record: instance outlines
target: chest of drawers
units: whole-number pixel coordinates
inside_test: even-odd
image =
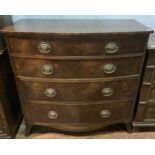
[[[139,131],[140,128],[145,127],[151,127],[155,126],[155,34],[151,34],[149,39],[148,46],[148,50],[145,67],[144,68],[144,77],[142,83],[141,91],[140,92],[138,105],[136,113],[135,121],[133,122],[133,126],[135,131]]]
[[[151,30],[137,22],[133,20],[46,20],[22,20],[17,22],[12,26],[4,28],[3,33],[5,34],[16,81],[18,87],[18,91],[21,99],[22,107],[26,124],[26,135],[28,135],[33,125],[40,125],[49,126],[56,129],[74,132],[83,132],[95,130],[110,125],[120,123],[126,124],[128,131],[132,120],[133,111],[143,64],[145,57],[148,38]]]

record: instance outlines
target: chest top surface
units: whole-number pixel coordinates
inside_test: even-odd
[[[148,33],[152,32],[152,30],[145,26],[134,20],[119,20],[115,19],[109,20],[56,20],[38,20],[27,19],[23,20],[20,20],[14,23],[13,25],[5,27],[1,32],[8,34],[18,34],[22,33],[27,34],[39,34],[44,35],[42,34],[49,35],[47,34],[66,35],[81,35],[88,34],[86,35],[97,34],[101,35],[104,34],[108,34],[131,33],[137,33],[148,32]]]

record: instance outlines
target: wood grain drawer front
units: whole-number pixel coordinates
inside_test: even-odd
[[[155,119],[155,106],[153,105],[143,104],[139,104],[136,116],[136,121],[153,121],[154,123]]]
[[[130,98],[135,97],[137,89],[138,79],[129,79],[125,80],[110,81],[96,82],[75,82],[71,83],[67,82],[60,82],[62,83],[56,82],[36,82],[20,81],[21,85],[20,86],[21,92],[23,95],[24,99],[29,100],[53,101],[91,101],[110,100],[114,100],[119,99]]]
[[[155,86],[151,85],[152,86],[147,85],[149,86],[145,85],[143,85],[141,90],[140,97],[140,101],[144,101],[155,100]]]
[[[57,78],[96,78],[111,77],[122,76],[139,74],[140,70],[141,61],[141,57],[127,58],[116,59],[96,60],[55,60],[35,59],[15,58],[14,56],[14,61],[16,73],[20,76],[35,77]],[[134,67],[130,67],[131,63]]]
[[[101,122],[111,121],[118,120],[116,121],[123,120],[128,120],[131,116],[131,112],[130,110],[132,103],[131,101],[124,101],[120,102],[115,102],[102,104],[82,105],[73,105],[75,104],[69,105],[59,105],[52,102],[51,103],[51,104],[28,103],[24,104],[24,106],[26,113],[26,119],[33,122],[33,121],[42,122],[59,122],[78,123]]]
[[[133,36],[134,37],[129,38],[128,36],[124,36],[123,38],[109,36],[110,38],[109,40],[108,37],[104,38],[96,37],[98,38],[69,38],[61,39],[35,38],[8,38],[9,44],[10,46],[10,50],[15,53],[26,54],[36,55],[59,56],[79,56],[100,55],[114,55],[132,53],[139,53],[144,52],[145,48],[146,40],[146,38]]]

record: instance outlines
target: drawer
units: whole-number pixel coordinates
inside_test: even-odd
[[[141,62],[141,57],[125,58],[114,59],[94,60],[59,60],[39,59],[34,59],[18,58],[14,57],[13,59],[17,75],[22,76],[32,77],[53,78],[95,78],[110,77],[123,76],[130,75],[139,74],[140,70]],[[130,67],[131,63],[134,67]]]
[[[140,98],[140,99],[138,100],[143,101],[155,100],[155,86],[151,85],[152,86],[148,85],[143,85],[141,89]]]
[[[8,39],[8,40],[10,47],[11,52],[22,54],[32,55],[36,55],[57,56],[80,56],[101,55],[114,55],[123,54],[140,53],[145,51],[146,42],[146,38],[142,37],[135,36],[131,37],[125,36],[120,38],[119,36],[107,36],[104,38],[99,37],[93,38],[87,38],[83,37],[77,38],[53,38],[55,39],[49,38],[45,37],[39,38],[32,37],[34,38],[15,38],[13,37]]]
[[[81,81],[83,82],[72,82],[68,81],[58,82],[47,82],[46,80],[43,82],[22,81],[20,81],[20,85],[19,86],[21,91],[20,92],[26,101],[27,100],[31,100],[52,101],[93,101],[108,100],[112,100],[135,97],[137,89],[138,81],[138,79],[134,78],[136,79],[130,79],[111,81],[87,82]]]
[[[130,101],[124,101],[120,102],[116,102],[88,105],[90,104],[80,105],[74,105],[76,104],[68,105],[59,105],[56,103],[52,102],[48,104],[32,103],[25,103],[24,106],[25,111],[26,119],[33,122],[48,122],[55,123],[59,122],[64,123],[83,123],[96,122],[94,123],[101,122],[107,122],[116,121],[118,122],[124,120],[128,120],[128,122],[131,118],[131,110],[132,102]]]
[[[149,121],[153,121],[154,123],[155,119],[155,105],[141,104],[139,104],[136,116],[136,121],[147,121],[145,122]]]

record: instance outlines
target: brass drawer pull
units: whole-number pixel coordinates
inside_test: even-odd
[[[101,111],[100,112],[100,117],[105,118],[110,117],[111,113],[109,110],[103,110]]]
[[[111,96],[113,93],[113,89],[111,88],[104,88],[103,90],[102,88],[101,94],[102,92],[103,96]]]
[[[57,119],[58,117],[58,113],[55,111],[49,111],[47,116],[49,117],[47,118],[53,119]]]
[[[48,97],[55,97],[56,96],[56,92],[55,89],[51,88],[49,88],[45,90],[44,94]]]
[[[42,66],[41,71],[43,74],[53,74],[54,72],[54,67],[51,65],[46,64]]]
[[[37,47],[40,52],[45,53],[50,53],[52,48],[51,45],[47,42],[41,42],[37,45],[39,46]]]
[[[116,70],[116,66],[113,64],[107,64],[105,65],[104,65],[103,69],[105,73],[110,74],[115,72]]]
[[[117,43],[113,42],[110,42],[106,44],[105,47],[105,51],[110,54],[115,53],[119,50],[119,47]]]

